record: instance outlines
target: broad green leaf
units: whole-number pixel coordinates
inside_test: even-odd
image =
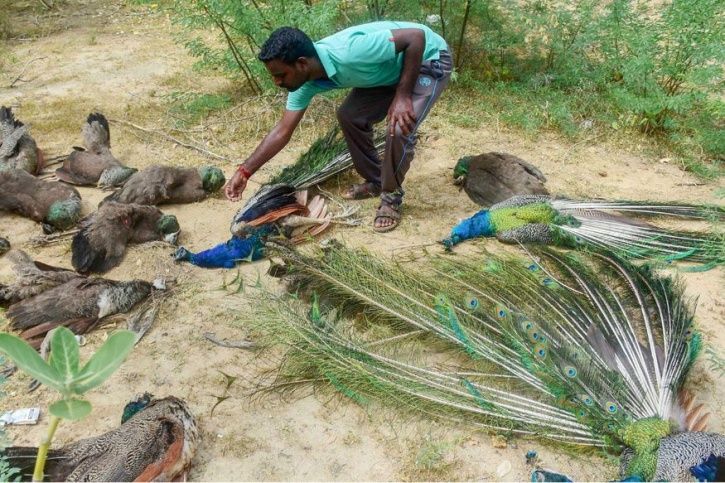
[[[94,354],[77,375],[71,385],[71,390],[77,394],[82,394],[95,387],[101,384],[120,366],[132,349],[134,345],[136,336],[132,331],[122,330],[111,335],[99,350]]]
[[[78,420],[83,418],[89,414],[92,408],[90,403],[88,401],[77,399],[63,399],[50,405],[49,410],[51,414],[62,419],[73,420]]]
[[[79,345],[72,331],[63,326],[53,329],[51,338],[49,363],[59,374],[63,380],[66,387],[70,384],[78,372],[79,364]]]
[[[18,337],[7,333],[0,333],[0,352],[4,353],[15,363],[17,367],[42,383],[62,393],[64,388],[62,378],[56,369],[47,364],[33,348],[27,343]]]

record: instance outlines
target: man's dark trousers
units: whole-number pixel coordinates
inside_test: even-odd
[[[395,94],[397,85],[368,88],[353,88],[337,111],[337,116],[346,140],[356,170],[364,179],[381,187],[384,193],[398,193],[402,195],[402,184],[414,155],[415,141],[415,132],[449,82],[452,69],[452,60],[448,51],[441,51],[439,60],[425,61],[422,65],[412,93],[412,101],[416,119],[415,130],[408,136],[404,136],[397,126],[393,137],[386,133],[385,153],[382,162],[378,156],[373,141],[373,125],[385,119]]]

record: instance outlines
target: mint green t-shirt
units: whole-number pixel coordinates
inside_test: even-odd
[[[449,50],[445,40],[425,25],[410,22],[380,21],[351,27],[315,42],[314,46],[330,81],[308,81],[295,91],[288,94],[286,109],[293,111],[305,109],[316,94],[338,88],[392,86],[399,82],[404,56],[402,52],[396,54],[391,29],[416,28],[423,30],[425,34],[425,44],[422,62],[439,59],[441,50]]]

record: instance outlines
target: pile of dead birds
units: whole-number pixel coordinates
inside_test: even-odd
[[[11,240],[0,238],[0,252],[12,265],[16,280],[6,285],[0,284],[0,304],[12,330],[47,358],[49,336],[55,327],[65,326],[79,337],[105,324],[115,316],[125,316],[127,327],[136,333],[137,343],[150,327],[173,281],[113,280],[98,276],[121,263],[128,244],[156,241],[175,243],[181,228],[175,216],[164,214],[156,205],[198,202],[220,190],[226,181],[222,171],[214,166],[191,169],[170,166],[154,165],[140,171],[121,162],[112,152],[110,125],[102,113],[90,113],[82,127],[83,147],[73,147],[68,154],[48,158],[32,136],[28,125],[17,119],[10,108],[3,106],[0,110],[0,210],[29,218],[38,223],[44,234],[35,239],[41,244],[71,237],[71,269],[53,266],[33,259],[21,250],[11,248]],[[79,441],[50,452],[45,475],[53,480],[80,480],[97,479],[113,481],[154,480],[170,481],[183,476],[188,469],[196,448],[197,432],[195,419],[184,402],[174,397],[156,399],[148,396],[127,406],[121,427],[103,435]],[[12,447],[3,451],[11,466],[20,469],[22,479],[30,477],[38,448]],[[93,213],[83,213],[82,197],[76,186],[96,187],[110,192]],[[105,449],[102,455],[95,449],[100,446]]]

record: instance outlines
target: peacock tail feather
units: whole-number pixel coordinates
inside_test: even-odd
[[[297,190],[303,190],[318,184],[352,167],[352,160],[350,154],[347,150],[347,145],[339,127],[335,127],[322,137],[315,141],[309,149],[298,159],[296,163],[285,168],[266,184],[271,185],[281,184],[293,187]],[[383,135],[377,135],[375,141],[376,149],[381,152],[385,140]]]
[[[518,258],[487,255],[485,259],[463,260],[446,257],[434,257],[429,264],[410,267],[377,258],[369,253],[332,244],[319,253],[308,255],[278,247],[277,252],[289,266],[289,275],[298,287],[319,294],[321,303],[336,307],[340,314],[363,315],[368,321],[412,328],[456,348],[474,364],[486,364],[515,381],[515,390],[501,390],[495,382],[464,380],[381,357],[373,351],[351,346],[347,335],[334,338],[334,328],[328,328],[317,337],[328,337],[319,347],[342,345],[356,355],[344,355],[349,371],[361,371],[379,383],[398,388],[408,397],[447,404],[438,411],[443,413],[455,393],[457,407],[480,414],[479,424],[571,443],[618,449],[626,445],[636,450],[632,465],[648,469],[642,476],[653,475],[652,458],[665,426],[670,432],[671,419],[679,419],[678,393],[697,352],[697,337],[693,337],[693,311],[678,281],[656,274],[649,266],[636,267],[608,253],[594,254],[585,262],[576,254],[564,255],[548,248],[535,251],[537,262],[525,262]],[[335,380],[354,391],[360,390],[339,373]],[[335,357],[343,357],[341,348],[335,350]],[[641,421],[664,421],[647,425]]]
[[[615,251],[621,257],[635,259],[649,258],[668,262],[683,260],[705,264],[704,270],[725,263],[725,233],[722,229],[725,218],[725,209],[717,206],[675,204],[623,201],[575,201],[552,199],[552,206],[564,217],[574,218],[578,223],[565,223],[557,224],[556,229],[563,238],[568,238],[578,244],[586,244]],[[667,217],[684,220],[699,220],[711,222],[715,227],[707,232],[668,229],[638,221],[630,216],[652,218]]]
[[[514,196],[462,221],[451,230],[450,236],[441,242],[450,250],[456,244],[471,238],[496,236],[500,241],[527,244],[546,244],[569,248],[584,248],[591,247],[611,251],[624,259],[648,259],[667,263],[683,260],[702,264],[690,271],[703,271],[725,263],[725,232],[722,228],[725,220],[725,208],[715,206],[623,201],[580,201],[554,198],[538,195]],[[666,228],[655,224],[668,220],[710,222],[713,226],[699,231]]]

